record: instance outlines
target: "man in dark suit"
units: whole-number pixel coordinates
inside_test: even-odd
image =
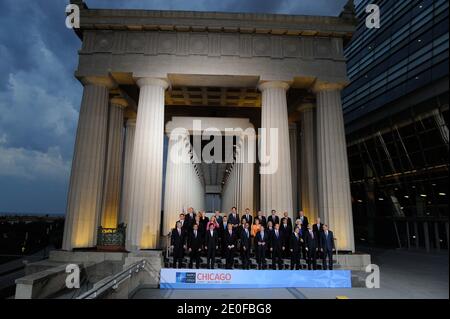
[[[295,232],[291,234],[290,241],[291,263],[291,270],[294,270],[294,268],[299,271],[300,267],[300,260],[303,243],[302,242],[303,240],[300,234],[300,228],[296,227],[294,231]]]
[[[251,240],[251,236],[248,222],[246,222],[244,226],[244,228],[241,235],[241,246],[240,244],[241,251],[241,255],[242,265],[243,269],[249,269],[250,261]]]
[[[272,210],[271,212],[271,216],[268,217],[267,222],[272,221],[273,225],[279,224],[279,218],[276,214],[276,210]]]
[[[191,207],[189,207],[185,216],[185,222],[187,223],[187,227],[190,228],[192,228],[192,226],[194,223],[196,215],[193,208]]]
[[[334,238],[333,232],[328,229],[328,225],[323,225],[323,230],[321,233],[321,251],[323,255],[323,269],[326,270],[327,268],[327,257],[329,261],[329,270],[333,270],[333,252],[335,251]]]
[[[281,220],[281,224],[283,224],[283,220],[285,219],[287,220],[287,224],[288,224],[291,230],[292,233],[293,227],[293,223],[291,218],[289,217],[288,212],[284,212],[283,215],[282,219]]]
[[[245,218],[246,222],[250,223],[248,224],[251,225],[252,225],[253,221],[253,217],[252,213],[251,213],[249,208],[247,208],[245,209],[245,213],[241,218],[241,220]]]
[[[209,230],[206,232],[205,237],[205,249],[207,253],[207,268],[210,269],[214,269],[216,251],[218,247],[218,241],[219,243],[218,234],[216,230],[215,231],[215,226],[212,224],[209,225]]]
[[[221,216],[220,211],[216,210],[214,215],[218,224],[220,225],[222,223],[223,219],[222,214]]]
[[[323,223],[322,225],[321,220],[319,216],[316,220],[316,222],[313,226],[313,230],[317,235],[321,235],[320,234],[323,230]]]
[[[304,211],[300,211],[298,216],[298,220],[299,218],[302,224],[302,229],[305,233],[307,231],[308,227],[309,224],[308,219],[304,214]]]
[[[219,224],[219,233],[218,231],[219,236],[219,240],[221,248],[221,254],[222,258],[225,258],[226,249],[225,248],[225,242],[224,244],[225,238],[225,234],[228,228],[228,217],[226,216],[224,216],[222,220],[222,223]]]
[[[240,224],[235,230],[237,238],[239,241],[242,237],[242,232],[244,231],[245,227],[245,225],[247,222],[245,218],[242,218]]]
[[[273,250],[271,249],[272,247],[272,239],[274,231],[274,229],[272,221],[268,221],[270,222],[267,222],[267,226],[264,226],[266,231],[268,235],[267,251],[269,251],[270,252],[268,258],[274,259],[273,258]]]
[[[204,237],[206,230],[206,225],[204,225],[201,221],[199,214],[198,213],[195,217],[194,221],[190,226],[192,231],[194,225],[197,225],[199,234],[200,234],[200,236],[204,241]]]
[[[283,257],[288,259],[290,250],[289,249],[290,241],[290,237],[292,233],[292,225],[289,224],[289,219],[285,218],[282,218],[282,223],[280,227],[280,230],[282,235],[282,239],[283,245],[286,248],[283,252]]]
[[[318,245],[319,239],[314,233],[311,226],[310,224],[304,236],[305,238],[305,248],[307,257],[308,269],[311,270],[311,268],[316,271],[316,258],[318,250]]]
[[[270,249],[272,253],[272,267],[275,271],[276,267],[277,262],[278,264],[278,269],[283,269],[282,255],[285,249],[283,235],[281,231],[280,230],[280,225],[276,224],[271,237],[271,242]]]
[[[261,226],[262,224],[265,228],[267,224],[267,220],[265,215],[264,215],[262,211],[258,211],[257,216],[257,218],[259,219]]]
[[[179,222],[181,225],[181,229],[182,227],[183,231],[187,231],[189,228],[189,226],[187,222],[186,221],[185,214],[181,213],[179,215],[179,219],[176,223],[174,229],[175,228],[177,228],[177,225],[176,224]]]
[[[235,231],[233,229],[233,224],[229,223],[228,224],[227,230],[225,233],[225,241],[224,239],[225,249],[226,269],[232,269],[234,264],[234,258],[237,242]]]
[[[193,229],[189,234],[188,241],[188,245],[187,245],[190,256],[189,268],[193,267],[194,260],[196,264],[196,268],[199,269],[200,267],[200,257],[202,249],[203,242],[202,238],[198,229],[198,225],[194,223],[193,228]]]
[[[232,207],[232,209],[228,217],[228,223],[229,223],[233,225],[233,227],[237,227],[239,224],[239,215],[238,215],[236,207]]]
[[[321,253],[322,255],[321,244],[321,234],[323,230],[323,225],[321,222],[320,217],[318,217],[312,227],[314,234],[319,238],[318,247],[318,254],[317,258],[320,258]]]
[[[172,230],[171,235],[171,247],[173,251],[173,268],[177,268],[177,263],[179,268],[183,267],[182,266],[182,262],[184,255],[184,251],[186,248],[186,238],[185,231],[182,229],[180,221],[176,223],[176,228]]]
[[[255,238],[255,242],[256,254],[258,265],[258,269],[261,269],[266,268],[266,252],[268,241],[268,234],[265,230],[264,226],[260,225],[260,231],[256,234]]]

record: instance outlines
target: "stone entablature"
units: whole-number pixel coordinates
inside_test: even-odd
[[[125,73],[132,74],[134,78],[150,76],[168,78],[172,75],[192,75],[197,74],[219,76],[250,76],[256,79],[249,85],[255,88],[259,81],[278,80],[291,82],[295,86],[305,86],[304,79],[309,79],[307,87],[316,79],[327,82],[347,83],[343,42],[351,36],[355,26],[345,18],[327,17],[237,13],[128,10],[82,9],[81,14],[81,29],[76,31],[83,38],[83,45],[79,52],[80,62],[76,75],[80,78],[88,76],[104,76],[110,73]]]
[[[163,55],[176,55],[180,56],[195,55],[214,57],[225,56],[234,56],[243,58],[264,57],[275,59],[294,58],[313,59],[330,59],[340,61],[344,61],[342,39],[333,37],[302,37],[296,36],[228,33],[192,32],[144,31],[96,31],[90,30],[84,32],[84,40],[81,54],[100,53],[125,54]]]
[[[77,73],[78,77],[106,75],[111,72],[130,73],[136,78],[150,76],[165,78],[171,75],[193,75],[197,74],[219,76],[255,77],[255,82],[250,85],[255,88],[259,81],[276,80],[292,82],[295,87],[295,79],[319,79],[326,82],[339,83],[347,83],[346,66],[343,54],[343,38],[326,38],[271,35],[229,33],[146,31],[91,31],[84,31],[83,46],[79,54],[80,61]]]
[[[328,36],[344,37],[350,39],[355,29],[354,20],[341,17],[274,14],[248,13],[177,11],[145,10],[101,9],[82,9],[81,28],[85,30],[90,29],[150,30],[173,31],[231,32],[248,33],[301,35]]]

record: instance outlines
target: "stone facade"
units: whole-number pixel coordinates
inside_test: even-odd
[[[278,128],[279,168],[273,175],[261,175],[261,187],[259,196],[253,196],[254,192],[243,192],[246,185],[255,183],[253,169],[239,164],[230,166],[231,174],[222,188],[222,196],[241,210],[254,203],[253,197],[261,200],[251,210],[262,209],[268,213],[274,208],[280,213],[286,211],[295,218],[293,186],[301,171],[292,177],[292,167],[294,162],[307,158],[309,162],[301,170],[308,169],[308,198],[315,203],[308,204],[314,216],[320,215],[331,226],[338,238],[338,249],[354,251],[352,214],[348,186],[348,168],[344,145],[345,139],[339,99],[340,90],[347,84],[346,67],[342,44],[352,36],[354,25],[348,14],[338,17],[314,17],[281,15],[131,10],[90,10],[84,5],[81,11],[81,28],[75,31],[82,40],[76,77],[86,84],[77,137],[70,187],[66,226],[63,246],[66,250],[95,246],[95,234],[99,220],[124,221],[128,223],[126,245],[128,250],[152,249],[161,247],[160,223],[164,222],[166,231],[185,207],[173,208],[184,190],[166,189],[165,193],[177,198],[162,205],[163,142],[165,122],[165,89],[173,87],[259,88],[261,94],[262,128]],[[287,93],[290,89],[302,89],[317,97],[319,112],[316,135],[320,137],[301,141],[311,152],[316,152],[315,144],[328,150],[318,151],[319,156],[304,156],[292,157],[291,152],[302,154],[303,150],[290,147]],[[125,145],[113,149],[131,153],[119,157],[126,161],[124,169],[109,171],[105,182],[105,156],[107,141],[108,108],[117,107],[111,100],[118,97],[128,102],[119,121],[136,121],[131,130],[125,129]],[[198,166],[183,170],[168,165],[170,171],[166,178],[169,185],[177,185],[179,178],[203,178]],[[119,175],[123,183],[120,205],[115,199],[114,209],[105,216],[104,189],[109,197],[116,199]],[[206,192],[202,182],[188,184],[192,200],[202,206],[198,194]],[[161,210],[164,206],[179,210],[163,213],[172,217],[165,222],[161,218]],[[339,165],[330,171],[325,164],[338,161]],[[130,86],[139,94],[134,98],[129,96]],[[312,119],[310,115],[308,131],[313,132]],[[319,194],[312,193],[317,185]],[[112,179],[115,186],[107,185]],[[328,127],[337,123],[335,128]]]

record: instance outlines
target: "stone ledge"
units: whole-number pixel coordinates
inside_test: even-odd
[[[125,257],[126,257],[127,253],[119,252],[107,252],[85,251],[87,252],[80,251],[76,251],[72,252],[60,250],[55,250],[50,252],[49,257],[49,261],[66,262],[91,262],[114,261],[124,261]]]
[[[341,270],[342,269],[351,270],[364,271],[367,266],[367,265],[371,264],[371,256],[368,254],[353,254],[351,255],[339,255],[338,258],[338,262]]]

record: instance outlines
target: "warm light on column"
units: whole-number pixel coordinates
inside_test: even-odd
[[[77,248],[94,247],[96,243],[97,228],[100,215],[102,202],[101,197],[104,179],[104,167],[105,163],[109,89],[113,84],[100,81],[95,82],[87,80],[84,89],[79,118],[69,189],[62,249],[67,250]]]
[[[122,196],[121,203],[120,222],[128,225],[129,221],[130,207],[130,199],[131,195],[130,184],[131,166],[134,143],[134,140],[136,124],[136,119],[128,119],[126,123],[125,139],[125,143],[123,171]]]
[[[190,133],[185,130],[169,133],[168,152],[166,166],[165,191],[164,196],[164,213],[163,217],[164,221],[164,234],[168,234],[175,224],[179,217],[179,214],[183,211],[183,207],[185,204],[185,190],[184,183],[187,181],[183,174],[187,165],[190,165],[190,161],[188,153],[189,140],[188,135]]]
[[[130,207],[129,226],[127,230],[127,236],[126,245],[128,250],[151,249],[158,248],[160,233],[163,158],[164,126],[164,106],[165,90],[168,86],[168,82],[162,79],[152,78],[142,78],[137,81],[140,89],[134,144],[132,164]]]
[[[300,123],[301,132],[300,139],[300,157],[301,161],[300,178],[301,182],[300,184],[301,208],[312,223],[314,222],[319,215],[317,199],[317,164],[315,135],[314,114],[315,105],[311,103],[304,103],[297,110],[301,112]]]
[[[109,112],[108,136],[107,159],[103,198],[102,217],[101,226],[104,228],[117,228],[118,224],[121,187],[122,173],[122,161],[124,121],[124,110],[127,106],[126,100],[121,98],[113,98],[110,103]]]
[[[276,169],[270,169],[264,174],[262,163],[260,168],[261,184],[261,209],[267,213],[274,209],[279,212],[287,212],[292,219],[293,215],[291,159],[290,155],[289,134],[288,115],[286,94],[289,87],[289,83],[278,81],[271,81],[260,84],[258,88],[262,93],[261,126],[265,131],[260,135],[261,143],[261,150],[263,154],[266,148],[270,156],[271,167],[276,167]],[[273,134],[278,137],[273,146],[272,141]]]
[[[341,99],[341,94],[342,84],[317,83],[314,88],[317,96],[317,151],[318,179],[318,197],[319,213],[324,222],[328,224],[338,240],[337,244],[339,250],[355,251],[354,241],[353,224],[347,149],[345,137],[344,123]]]

